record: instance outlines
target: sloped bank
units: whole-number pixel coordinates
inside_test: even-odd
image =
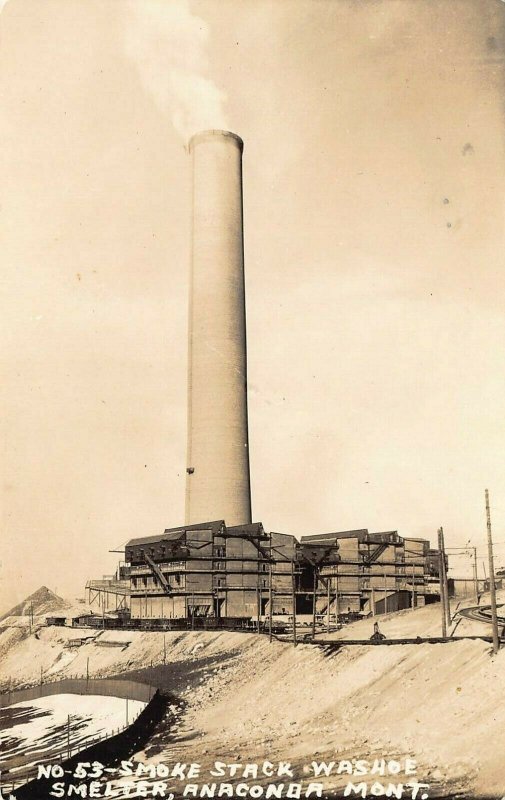
[[[75,650],[72,662],[63,665],[59,674],[85,671],[87,657],[92,674],[116,674],[122,671],[134,678],[137,670],[165,670],[167,684],[186,704],[166,726],[163,720],[137,759],[145,763],[199,762],[204,773],[216,761],[259,762],[265,759],[290,761],[301,774],[314,758],[327,761],[342,758],[360,759],[413,757],[418,763],[417,777],[430,785],[430,797],[448,797],[458,792],[462,797],[502,797],[505,789],[500,755],[505,751],[505,708],[501,703],[501,686],[505,677],[505,652],[492,658],[489,645],[481,641],[460,641],[447,644],[404,645],[396,647],[344,647],[331,657],[308,645],[293,646],[254,635],[222,632],[148,633],[125,633],[126,649],[97,647],[92,641]],[[52,670],[64,645],[66,632],[43,630],[39,640],[19,640],[0,669],[5,675],[21,657],[24,680],[35,678],[40,667]],[[413,633],[418,615],[425,625],[434,625],[439,613],[435,607],[403,617]],[[340,792],[347,779],[332,774],[326,783],[330,791]],[[181,784],[172,786],[180,794]]]
[[[505,787],[501,757],[505,749],[505,709],[500,699],[505,670],[505,652],[492,658],[489,645],[480,641],[463,641],[449,644],[346,648],[329,657],[305,644],[295,649],[260,645],[224,676],[216,675],[188,698],[188,710],[184,724],[198,732],[198,748],[183,747],[184,759],[204,760],[207,767],[215,757],[226,762],[288,759],[302,772],[314,760],[330,762],[337,759],[410,758],[417,760],[417,778],[431,786],[430,796],[449,796],[461,791],[465,797],[502,797]],[[333,791],[341,791],[349,778],[333,774],[326,783]],[[180,747],[170,748],[172,758],[180,756]]]

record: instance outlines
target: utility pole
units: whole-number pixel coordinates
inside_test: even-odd
[[[292,591],[292,610],[293,632],[293,646],[296,647],[297,645],[296,622],[296,584],[295,569],[294,552],[293,554],[291,564]]]
[[[416,601],[415,580],[415,565],[413,562],[412,569],[412,608],[416,608]]]
[[[439,562],[439,583],[442,630],[442,637],[447,638],[447,629],[445,607],[445,596],[444,567],[444,556],[442,546],[442,529],[438,528],[438,540]]]
[[[330,595],[331,591],[331,578],[332,577],[328,576],[327,581],[327,631],[329,634],[330,630],[330,605],[331,599]]]
[[[273,587],[272,583],[273,579],[272,556],[272,536],[270,532],[270,551],[269,574],[269,641],[272,642],[272,627],[273,605]]]
[[[384,570],[384,613],[387,614],[388,612],[387,588],[387,576],[386,567]]]
[[[314,565],[313,582],[313,608],[312,631],[312,638],[314,639],[316,635],[316,610],[317,588],[317,565]]]
[[[499,639],[496,600],[495,575],[492,536],[489,495],[488,488],[485,491],[487,530],[488,556],[489,564],[489,581],[490,589],[491,611],[493,635],[493,651],[495,654],[498,652],[500,644]]]
[[[373,617],[375,617],[376,613],[375,598],[375,589],[372,585],[371,590],[371,612]]]
[[[256,589],[257,597],[257,633],[260,634],[260,627],[261,605],[261,595],[260,582],[259,561],[258,557],[257,581],[257,585]]]
[[[452,621],[451,618],[450,605],[448,583],[447,573],[446,566],[446,561],[445,548],[443,526],[440,529],[440,535],[441,547],[443,556],[442,563],[442,572],[444,584],[445,612],[446,613],[447,627],[449,629]]]
[[[478,606],[479,603],[478,583],[477,564],[477,548],[473,546],[473,571],[474,585],[475,601]]]
[[[260,554],[258,550],[256,564],[257,564],[256,577],[257,578],[256,585],[256,594],[257,616],[257,634],[260,634],[260,620],[261,612],[262,596],[260,578]]]
[[[340,611],[339,604],[339,582],[338,563],[336,566],[335,596],[335,620],[336,628],[338,628],[339,616]]]
[[[442,534],[442,551],[444,555],[444,574],[445,596],[445,612],[447,616],[447,628],[448,630],[451,626],[452,621],[451,616],[451,602],[449,598],[449,580],[447,576],[447,567],[445,555],[445,549],[444,530],[445,529],[441,528]]]

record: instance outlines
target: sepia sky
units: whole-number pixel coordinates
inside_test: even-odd
[[[205,0],[190,2],[137,0],[7,0],[0,16],[1,365],[2,501],[0,608],[4,610],[44,583],[61,594],[82,594],[85,579],[112,572],[119,556],[107,553],[129,539],[183,523],[185,470],[186,342],[191,170],[185,142],[197,129],[228,127],[244,138],[245,237],[253,516],[269,530],[303,534],[362,527],[436,539],[436,529],[443,524],[448,545],[485,543],[484,488],[491,492],[497,567],[505,562],[505,467],[504,96],[505,4],[497,0]],[[453,560],[453,574],[468,572],[468,559]]]

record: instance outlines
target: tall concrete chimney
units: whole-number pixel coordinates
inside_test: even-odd
[[[235,134],[227,131],[210,130],[196,134],[189,142],[193,169],[193,222],[189,320],[188,429],[186,490],[186,525],[223,518],[230,525],[251,523],[251,512],[246,373],[246,345],[242,189],[242,161],[243,141]]]

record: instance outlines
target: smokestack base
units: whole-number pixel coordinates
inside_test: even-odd
[[[241,153],[243,152],[244,144],[242,139],[236,134],[227,130],[212,129],[210,130],[206,130],[193,135],[189,141],[189,151],[191,152],[198,143],[211,140],[215,137],[228,137],[236,143],[239,148]]]

